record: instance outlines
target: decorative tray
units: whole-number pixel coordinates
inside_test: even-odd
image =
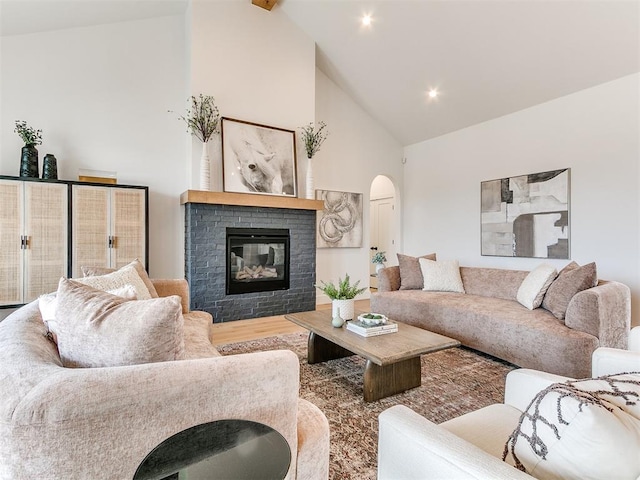
[[[357,317],[359,321],[369,325],[379,325],[387,323],[388,318],[384,315],[375,313],[365,313],[367,314],[362,314]]]

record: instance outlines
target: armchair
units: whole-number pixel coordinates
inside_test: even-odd
[[[502,457],[506,441],[517,426],[522,413],[529,405],[536,394],[553,383],[569,380],[565,377],[527,369],[518,369],[509,373],[506,380],[504,403],[492,405],[437,425],[404,406],[394,406],[382,412],[379,417],[378,480],[404,479],[531,479],[531,476],[502,461]],[[640,326],[631,330],[629,350],[598,348],[593,352],[592,373],[593,377],[626,372],[640,372]]]
[[[245,419],[267,424],[281,433],[291,447],[292,459],[287,479],[326,479],[328,475],[329,453],[329,429],[327,419],[317,407],[299,397],[299,360],[291,351],[274,351],[221,357],[209,341],[211,316],[204,312],[189,312],[188,284],[183,280],[153,281],[159,296],[181,295],[185,325],[185,360],[99,368],[63,368],[57,346],[47,338],[37,301],[20,308],[0,323],[0,479],[89,479],[130,480],[139,464],[154,447],[175,433],[198,424],[221,419]]]

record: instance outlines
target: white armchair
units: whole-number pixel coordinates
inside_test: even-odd
[[[391,407],[379,415],[378,480],[419,479],[531,479],[531,476],[502,461],[506,440],[516,428],[520,417],[536,394],[551,384],[568,380],[568,378],[528,369],[518,369],[509,373],[506,380],[504,403],[489,406],[437,425],[404,406]],[[631,330],[628,350],[597,348],[593,354],[592,373],[593,377],[640,370],[640,326]]]

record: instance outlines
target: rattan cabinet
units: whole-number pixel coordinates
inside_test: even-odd
[[[144,188],[73,184],[72,192],[72,276],[82,276],[81,267],[85,265],[119,268],[137,258],[146,266],[147,252],[147,216],[148,190]]]
[[[56,291],[61,276],[82,277],[81,267],[85,265],[118,268],[137,258],[148,267],[148,186],[107,185],[59,180],[0,176],[0,308],[18,307],[35,299],[42,294]]]
[[[43,293],[56,290],[60,277],[67,275],[69,266],[68,251],[68,185],[64,183],[14,180],[2,178],[0,182],[0,306],[11,306],[23,304],[33,300]]]

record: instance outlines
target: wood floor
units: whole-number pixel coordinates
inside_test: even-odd
[[[214,324],[213,341],[214,345],[220,345],[230,343],[234,343],[272,336],[305,331],[305,329],[287,320],[282,316],[264,317],[260,318],[234,321]],[[356,300],[355,305],[356,310],[369,311],[369,300]],[[317,310],[331,310],[331,304],[317,305]]]

